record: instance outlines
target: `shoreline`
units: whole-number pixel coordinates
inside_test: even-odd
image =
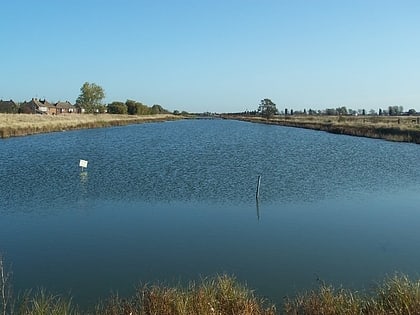
[[[152,122],[163,122],[183,119],[185,117],[168,114],[160,114],[143,116],[135,115],[90,114],[74,114],[52,115],[16,114],[0,114],[0,139],[15,137],[25,136],[44,133],[64,131],[109,127]]]
[[[385,140],[397,142],[404,142],[420,144],[420,129],[419,118],[408,116],[393,117],[365,116],[354,117],[349,116],[279,116],[268,120],[264,118],[255,116],[236,116],[224,115],[222,118],[249,122],[254,123],[259,123],[315,130],[328,132],[331,133]]]
[[[330,133],[385,140],[390,141],[420,144],[420,117],[412,116],[277,116],[268,120],[258,116],[226,115],[220,115],[219,118],[255,123],[259,123],[329,132]],[[186,119],[187,117],[169,114],[144,115],[88,114],[39,115],[30,114],[0,114],[0,139],[54,132],[121,126],[143,123],[172,121]]]

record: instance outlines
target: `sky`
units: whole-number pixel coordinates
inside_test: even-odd
[[[270,98],[280,111],[286,108],[297,110],[334,108],[344,106],[353,109],[377,109],[398,105],[407,110],[413,108],[420,112],[420,1],[398,0],[178,0],[15,0],[2,2],[0,18],[0,99],[20,102],[36,97],[54,102],[67,100],[74,103],[84,82],[95,83],[104,89],[106,96],[104,102],[135,100],[148,105],[161,104],[165,109],[193,112],[237,112],[256,109],[261,99]]]

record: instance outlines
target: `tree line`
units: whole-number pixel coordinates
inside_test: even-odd
[[[404,112],[403,106],[390,106],[386,109],[379,108],[378,112],[373,109],[369,110],[368,112],[364,109],[352,110],[354,109],[347,109],[347,107],[343,106],[335,108],[329,108],[322,110],[305,109],[302,111],[296,111],[292,109],[285,108],[282,112],[277,109],[277,105],[270,99],[266,98],[261,100],[258,107],[255,111],[247,111],[243,114],[250,115],[258,115],[264,117],[268,119],[276,115],[329,115],[333,116],[350,115],[354,115],[387,116],[417,115],[419,114],[415,109],[411,109],[406,112]]]
[[[90,113],[103,113],[107,112],[111,114],[147,115],[160,114],[166,114],[170,112],[160,105],[156,104],[152,106],[148,106],[140,102],[133,100],[126,100],[125,102],[115,101],[108,104],[104,104],[103,101],[105,97],[105,92],[102,87],[94,83],[85,82],[80,89],[80,93],[75,103],[75,105],[77,112]],[[0,100],[0,112],[5,113],[27,113],[24,109],[25,102],[23,103],[16,103],[12,101],[4,101]],[[181,115],[187,113],[185,112],[174,111],[174,114]],[[34,113],[36,111],[30,111],[30,113]]]
[[[106,105],[102,104],[102,102],[105,97],[105,93],[102,87],[94,83],[85,82],[80,90],[80,94],[76,101],[76,106],[83,107],[86,113],[100,113],[107,112],[111,114],[147,115],[170,113],[160,105],[156,104],[150,107],[140,102],[133,100],[128,100],[125,102],[115,101]]]

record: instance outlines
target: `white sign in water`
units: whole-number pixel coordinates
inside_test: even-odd
[[[82,160],[81,158],[79,165],[79,166],[83,168],[87,168],[88,162],[87,160]]]

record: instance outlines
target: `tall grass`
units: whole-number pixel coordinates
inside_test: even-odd
[[[268,120],[262,117],[248,116],[226,116],[226,118],[269,124],[273,124],[285,126],[319,130],[337,134],[343,134],[355,136],[383,139],[393,141],[420,143],[420,125],[417,118],[407,117],[357,116],[304,116],[278,116]]]
[[[17,114],[0,114],[0,138],[4,138],[16,136],[21,136],[40,133],[78,129],[105,127],[147,122],[181,119],[181,117],[169,114],[162,114],[142,116],[134,115],[89,114],[73,114],[51,115]]]
[[[64,297],[60,295],[55,295],[48,293],[43,289],[39,289],[33,293],[30,291],[23,294],[17,301],[15,306],[16,310],[10,314],[23,315],[77,315],[81,314],[73,303],[71,297]]]
[[[96,307],[95,314],[114,315],[121,314],[144,315],[155,315],[159,314],[174,315],[188,315],[192,314],[209,315],[229,314],[254,315],[272,315],[276,314],[276,308],[272,305],[267,305],[265,301],[256,297],[253,292],[245,286],[240,284],[232,277],[224,275],[205,280],[198,284],[194,282],[185,288],[181,287],[171,287],[159,285],[147,285],[137,290],[135,295],[128,299],[122,299],[118,296],[114,296],[104,303]]]
[[[3,259],[0,255],[0,310],[2,315],[78,315],[82,314],[93,315],[244,315],[273,315],[277,314],[294,315],[409,315],[420,314],[420,280],[411,280],[403,274],[397,274],[387,278],[373,288],[371,292],[355,292],[342,288],[336,288],[322,283],[319,288],[284,300],[284,304],[277,307],[256,296],[253,291],[245,285],[241,284],[233,277],[224,275],[202,280],[201,282],[192,282],[187,286],[145,285],[138,288],[132,296],[124,298],[116,294],[112,295],[106,300],[95,305],[92,309],[81,311],[73,302],[71,297],[50,294],[43,290],[28,291],[15,298],[11,289],[11,274],[5,266]]]
[[[401,274],[397,274],[387,278],[375,287],[372,292],[368,293],[353,292],[342,288],[335,289],[331,286],[321,285],[319,289],[302,294],[292,299],[287,299],[284,304],[284,313],[290,315],[325,315],[346,314],[351,315],[355,314],[378,315],[409,315],[420,314],[420,280],[412,281],[406,276]]]

